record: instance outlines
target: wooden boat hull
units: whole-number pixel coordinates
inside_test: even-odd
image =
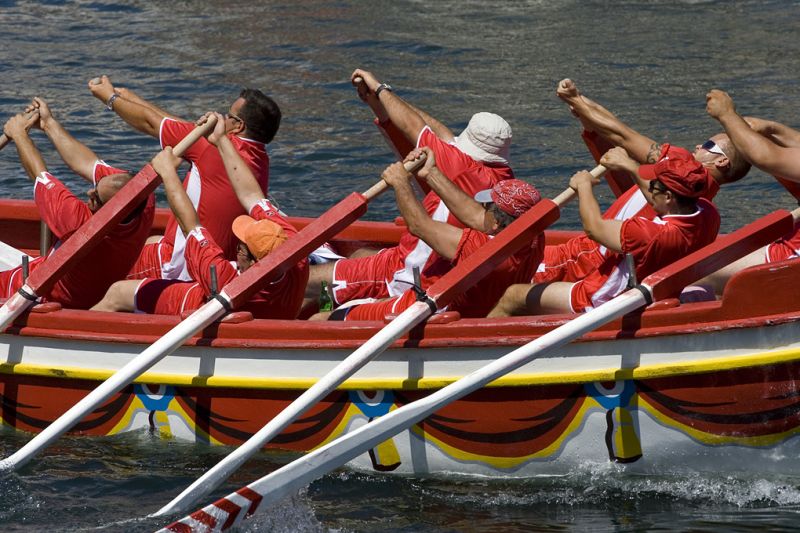
[[[353,466],[369,470],[414,473],[452,472],[506,476],[565,474],[587,463],[615,463],[646,471],[681,468],[711,470],[727,469],[799,473],[800,369],[800,294],[796,282],[800,261],[760,267],[741,274],[731,282],[722,301],[682,304],[675,301],[658,302],[646,311],[629,315],[523,366],[497,382],[458,401],[354,461]],[[245,440],[307,388],[384,325],[376,322],[330,323],[254,320],[246,315],[236,314],[198,335],[78,424],[72,432],[99,436],[131,431],[153,431],[165,437],[232,446]],[[19,319],[0,339],[0,414],[3,424],[23,431],[38,432],[179,321],[180,317],[93,313],[44,304]],[[571,319],[566,315],[495,320],[464,320],[447,313],[414,330],[284,431],[268,447],[301,452],[314,449],[346,432],[449,383]],[[362,239],[343,237],[351,245],[392,241],[391,225],[362,224]]]

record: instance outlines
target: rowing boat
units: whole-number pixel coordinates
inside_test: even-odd
[[[800,368],[800,260],[757,267],[737,274],[729,283],[722,300],[684,303],[673,297],[612,322],[448,406],[351,463],[357,469],[411,473],[455,472],[507,476],[565,473],[585,461],[626,463],[630,468],[657,471],[678,465],[705,470],[732,469],[800,473],[797,433],[800,429],[800,388],[794,379]],[[384,322],[310,322],[302,320],[257,320],[247,313],[234,312],[193,338],[74,427],[73,433],[100,436],[130,431],[151,431],[166,437],[218,445],[233,445],[243,442],[340,361],[384,326]],[[462,319],[457,313],[445,312],[420,325],[286,429],[267,447],[300,452],[315,449],[350,431],[450,383],[515,348],[571,320],[572,314],[502,319]],[[180,321],[181,317],[79,311],[46,302],[33,307],[0,336],[0,414],[4,425],[37,433]],[[0,200],[0,240],[33,256],[38,248],[39,219],[31,201]],[[395,244],[404,228],[392,223],[356,222],[331,242],[343,255],[363,247]],[[568,232],[548,232],[548,242],[558,242],[572,235]],[[167,212],[157,213],[155,232],[163,227]],[[310,219],[292,219],[301,228]]]

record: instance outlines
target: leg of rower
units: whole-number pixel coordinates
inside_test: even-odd
[[[135,309],[135,293],[137,288],[140,284],[142,280],[122,280],[111,285],[102,300],[89,310],[102,311],[112,311],[133,312]]]
[[[704,286],[710,286],[718,297],[722,295],[726,284],[733,275],[744,269],[764,263],[766,258],[766,248],[763,247],[715,272],[695,283],[695,285]]]

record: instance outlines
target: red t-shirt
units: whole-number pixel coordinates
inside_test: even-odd
[[[459,311],[463,318],[481,318],[487,315],[510,285],[520,283],[528,283],[543,257],[545,237],[541,233],[529,245],[522,248],[510,256],[489,274],[471,288],[454,300],[448,309]],[[471,229],[465,229],[459,242],[457,255],[453,263],[454,265],[473,254],[491,239],[487,234]]]
[[[515,177],[509,166],[492,166],[476,161],[452,144],[446,143],[434,134],[432,130],[426,126],[421,130],[416,147],[429,147],[434,153],[437,166],[445,176],[457,185],[467,194],[472,197],[478,192],[493,187],[497,182]],[[405,269],[395,273],[388,285],[389,293],[393,296],[403,293],[409,287],[408,282],[413,282],[413,267],[420,267],[421,272],[433,281],[449,269],[449,261],[443,259],[421,240],[409,232],[404,232],[398,245]],[[443,201],[435,192],[430,191],[423,200],[423,205],[427,213],[435,220],[448,223],[460,228],[464,227],[460,221],[450,213]]]
[[[659,269],[714,241],[720,227],[720,216],[713,204],[705,199],[699,199],[697,211],[688,215],[667,215],[661,218],[657,217],[651,220],[644,217],[634,217],[623,222],[620,232],[622,254],[610,253],[599,267],[573,286],[571,303],[574,312],[582,312],[596,307],[621,293],[626,287],[630,274],[627,270],[624,255],[628,253],[633,255],[637,278],[641,280]]]
[[[582,279],[602,264],[609,253],[605,247],[597,243],[584,233],[562,244],[547,248],[542,264],[533,279],[535,283],[562,281],[574,282]],[[616,199],[603,215],[604,220],[627,220],[637,216],[652,220],[657,216],[638,186],[633,186]],[[659,161],[670,157],[694,157],[686,150],[666,143],[661,146]],[[711,201],[719,191],[719,184],[704,166],[708,187],[703,197]]]
[[[236,217],[245,213],[231,185],[218,149],[202,137],[182,156],[191,163],[191,168],[184,180],[183,185],[197,211],[201,223],[211,234],[226,258],[235,258],[237,240],[231,231],[231,224]],[[269,158],[264,143],[228,135],[234,146],[255,176],[265,195],[268,189]],[[172,248],[172,257],[162,268],[162,278],[189,280],[183,257],[185,238],[174,217],[170,215],[165,231],[163,242]],[[174,146],[194,128],[194,124],[166,118],[161,122],[160,139],[162,147]]]
[[[110,285],[116,281],[123,279],[135,261],[149,233],[153,221],[155,202],[152,193],[131,220],[119,224],[106,235],[84,259],[64,275],[47,294],[41,295],[44,301],[56,301],[69,308],[87,309],[102,299]],[[50,173],[45,172],[35,180],[34,198],[41,217],[59,241],[54,248],[74,234],[92,215],[87,205],[79,199],[59,180]],[[1,273],[0,290],[6,298],[22,285],[21,267]],[[96,184],[106,176],[125,172],[99,161],[94,166],[93,178]],[[31,272],[43,264],[45,258],[39,258],[29,264]]]

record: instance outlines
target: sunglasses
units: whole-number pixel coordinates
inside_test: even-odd
[[[724,156],[724,157],[728,157],[722,149],[714,141],[709,139],[702,144],[701,148],[711,153]]]
[[[227,112],[226,114],[225,112],[225,117],[233,120],[240,123],[244,123],[244,120],[233,113]]]
[[[648,189],[652,196],[653,195],[660,194],[664,194],[666,191],[666,189],[661,187],[656,187],[655,183],[656,182],[652,181],[649,184]]]

